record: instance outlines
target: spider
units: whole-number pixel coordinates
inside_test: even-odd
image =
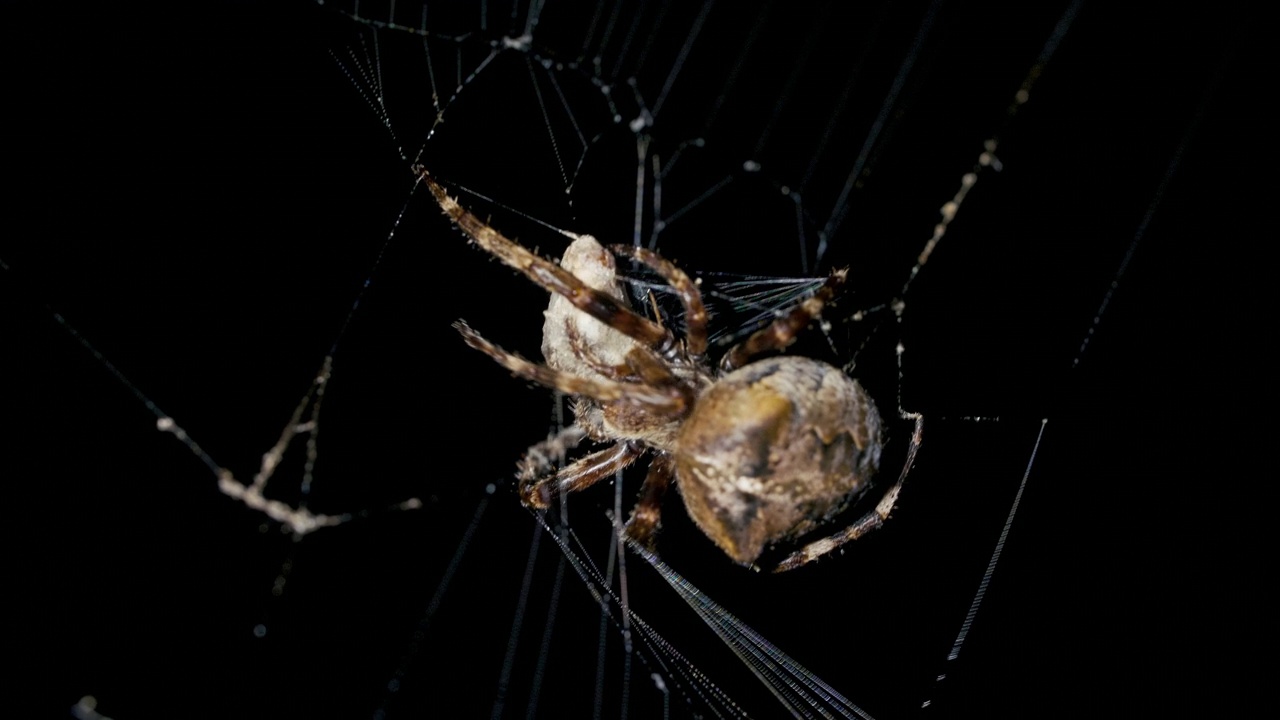
[[[651,548],[660,525],[660,506],[666,490],[674,481],[695,524],[732,560],[751,567],[766,547],[800,538],[831,520],[867,489],[879,467],[884,434],[877,407],[861,385],[834,366],[813,359],[790,356],[756,357],[787,348],[833,297],[846,278],[845,269],[833,272],[819,291],[727,351],[716,367],[707,358],[707,315],[697,285],[674,264],[648,249],[617,244],[605,249],[593,236],[564,233],[572,239],[558,265],[515,243],[462,207],[423,167],[417,172],[447,216],[477,245],[552,293],[543,324],[543,366],[496,346],[460,320],[454,324],[466,342],[520,377],[571,395],[576,424],[555,437],[531,447],[520,463],[519,494],[526,507],[545,510],[556,493],[582,490],[628,466],[649,452],[655,454],[624,532],[632,539]],[[665,326],[632,311],[615,273],[615,256],[633,259],[654,271],[672,288],[683,306],[686,332],[679,339]],[[923,417],[902,413],[916,422],[903,470],[873,509],[839,532],[809,543],[783,559],[773,571],[797,568],[882,525],[891,512],[922,439]],[[579,442],[584,437],[611,445],[556,470],[551,452]]]

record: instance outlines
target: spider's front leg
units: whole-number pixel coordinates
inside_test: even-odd
[[[617,299],[586,284],[572,273],[507,238],[463,207],[446,193],[443,187],[424,169],[418,167],[419,176],[427,186],[441,208],[477,245],[548,291],[564,298],[581,311],[662,354],[668,352],[674,343],[672,335],[663,326],[633,312]]]
[[[639,383],[626,383],[603,379],[593,379],[576,376],[534,363],[518,355],[507,351],[485,339],[461,319],[453,324],[469,346],[486,354],[516,375],[567,394],[589,398],[603,403],[628,402],[661,416],[678,417],[692,402],[689,390],[681,385],[669,383],[655,386]]]
[[[528,448],[518,463],[517,479],[530,481],[555,472],[565,464],[565,459],[570,451],[578,445],[587,435],[585,430],[576,424],[563,428],[551,435],[547,439]]]
[[[585,489],[629,466],[644,453],[643,447],[635,442],[624,441],[582,458],[550,475],[538,477],[522,472],[519,477],[519,493],[522,501],[528,508],[543,509],[549,507],[554,494],[573,492]]]

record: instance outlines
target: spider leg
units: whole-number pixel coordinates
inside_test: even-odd
[[[482,248],[548,291],[563,296],[579,309],[624,334],[664,353],[668,351],[674,341],[671,333],[661,326],[633,312],[608,294],[590,287],[555,263],[543,258],[504,236],[449,197],[443,187],[430,176],[425,169],[418,168],[419,175],[426,184],[445,214],[449,216],[467,236]]]
[[[521,481],[532,480],[555,471],[564,464],[564,458],[571,449],[576,447],[586,435],[585,430],[575,424],[560,430],[543,441],[531,446],[517,464],[518,470],[517,476]]]
[[[628,358],[625,364],[609,364],[600,359],[594,349],[581,335],[576,325],[569,323],[564,323],[564,331],[574,356],[596,373],[610,380],[624,380],[635,379],[637,375],[633,362]],[[632,353],[641,350],[644,346],[633,346]]]
[[[602,361],[594,350],[581,336],[573,324],[565,323],[565,334],[569,342],[570,348],[574,356],[593,371],[603,377],[612,380],[622,380],[634,377],[632,369],[628,365],[620,364],[610,364]]]
[[[468,345],[488,355],[515,375],[568,394],[586,397],[601,402],[631,402],[657,414],[675,416],[681,415],[690,404],[689,391],[679,384],[663,384],[654,388],[646,384],[590,379],[561,372],[543,365],[536,364],[518,355],[507,351],[483,338],[462,320],[453,323]]]
[[[662,500],[671,482],[674,472],[674,466],[670,456],[664,453],[657,456],[651,463],[648,473],[640,491],[640,496],[624,529],[627,536],[649,549],[653,548],[656,534],[660,527]]]
[[[549,507],[552,497],[559,492],[575,492],[589,487],[602,479],[610,476],[630,465],[643,454],[644,448],[637,442],[618,442],[612,446],[584,457],[552,474],[540,478],[526,477],[522,474],[520,478],[519,494],[523,503],[530,508],[543,509]]]
[[[888,488],[881,499],[873,509],[846,528],[828,537],[810,543],[785,558],[772,571],[781,572],[794,569],[817,559],[851,541],[858,539],[870,531],[880,528],[888,518],[895,505],[904,483],[914,463],[915,458],[922,441],[923,425],[923,415],[914,414],[915,425],[904,465],[897,481]]]
[[[824,284],[816,293],[793,308],[768,326],[754,333],[742,342],[732,347],[722,358],[721,368],[727,372],[745,365],[755,356],[765,352],[784,349],[793,343],[798,333],[802,330],[815,318],[819,317],[824,306],[829,302],[846,279],[847,269],[834,270]]]
[[[689,355],[696,358],[705,354],[707,343],[707,315],[698,286],[683,271],[657,253],[646,248],[628,245],[616,244],[608,248],[616,255],[635,259],[659,274],[677,294],[685,310],[686,348]]]
[[[639,378],[643,383],[654,388],[663,388],[674,386],[682,388],[680,381],[662,361],[646,348],[637,345],[626,356],[626,363],[631,372],[631,376]]]
[[[594,351],[582,338],[573,325],[567,323],[565,329],[571,347],[576,357],[597,373],[609,380],[639,380],[651,386],[665,386],[677,385],[681,382],[652,351],[641,345],[634,345],[624,359],[626,364],[612,365],[602,362]]]

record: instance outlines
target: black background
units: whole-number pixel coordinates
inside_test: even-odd
[[[194,716],[487,716],[492,708],[534,525],[504,484],[496,490],[448,591],[425,629],[418,624],[489,482],[503,483],[521,450],[548,430],[549,402],[463,346],[447,325],[461,315],[502,345],[536,356],[543,294],[469,247],[412,188],[409,163],[430,127],[429,91],[404,33],[380,40],[393,140],[333,60],[372,36],[332,11],[299,2],[268,9],[236,3],[156,11],[106,5],[9,11],[6,23],[8,226],[4,232],[5,484],[9,488],[10,650],[33,678],[12,694],[56,717],[87,694],[111,717]],[[1271,239],[1258,76],[1271,76],[1249,11],[1222,4],[1196,12],[1130,14],[1087,4],[1020,115],[1002,132],[1004,173],[985,175],[907,301],[904,405],[930,417],[920,461],[890,529],[814,566],[778,577],[741,571],[715,552],[670,502],[661,552],[685,576],[876,717],[1130,715],[1201,710],[1228,717],[1249,706],[1274,616],[1260,614],[1266,555],[1258,499],[1271,435],[1265,252]],[[661,248],[688,269],[800,274],[794,219],[773,183],[795,183],[862,47],[868,59],[805,201],[820,225],[924,16],[924,8],[742,10],[718,4],[650,135],[659,157],[700,132],[707,99],[722,89],[757,11],[769,18],[702,152],[690,152],[664,186],[667,211],[729,173],[737,179],[662,237]],[[930,228],[1047,37],[1062,8],[978,13],[944,5],[822,267],[853,265],[848,311],[891,298]],[[634,136],[583,110],[601,137],[568,201],[518,54],[507,53],[460,98],[422,157],[441,178],[499,200],[476,209],[525,242],[555,254],[557,238],[514,213],[626,243],[633,218]],[[150,412],[56,321],[51,306],[223,466],[248,479],[338,337],[311,507],[324,512],[375,510],[371,517],[295,542],[221,494],[208,470],[155,425]],[[652,573],[632,562],[629,576],[635,608],[756,718],[783,714]],[[539,713],[546,718],[591,714],[599,617],[580,582],[566,578]],[[1050,419],[1005,555],[959,661],[944,663],[1045,417]],[[543,540],[505,714],[524,715],[558,555]],[[698,9],[671,9],[638,81],[654,99]],[[859,358],[859,373],[885,409],[893,408],[893,329],[884,327]],[[575,523],[600,560],[612,493],[602,487],[573,500]],[[809,36],[816,46],[765,151],[750,152]],[[537,40],[558,59],[575,49],[569,8],[552,2]],[[631,717],[659,717],[660,698],[639,665],[626,704]],[[1141,226],[1146,231],[1096,332],[1090,322]],[[620,715],[618,634],[611,632],[605,716]],[[294,499],[301,455],[295,451],[273,487],[282,499]],[[862,338],[837,321],[839,360]],[[375,512],[412,495],[426,502],[418,512]],[[734,172],[747,157],[761,161],[762,174]],[[291,568],[283,594],[271,593],[284,562]]]

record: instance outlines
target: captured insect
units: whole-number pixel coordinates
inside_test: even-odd
[[[707,358],[707,315],[697,283],[674,264],[647,248],[619,245],[606,248],[590,235],[574,235],[558,265],[522,247],[463,208],[423,167],[416,170],[443,210],[472,241],[552,294],[544,322],[542,351],[547,364],[539,365],[494,345],[461,321],[454,324],[467,342],[518,376],[571,395],[576,423],[549,442],[531,447],[520,463],[520,495],[526,507],[548,508],[554,493],[582,490],[628,466],[651,451],[655,454],[625,532],[636,541],[652,547],[660,526],[662,499],[674,481],[696,526],[735,562],[752,566],[768,546],[797,539],[825,525],[866,492],[879,468],[884,436],[879,410],[862,386],[833,365],[803,357],[757,357],[787,348],[833,298],[846,279],[845,270],[834,271],[818,291],[727,351],[715,366]],[[686,323],[682,339],[662,324],[631,311],[617,277],[615,256],[634,259],[659,275],[680,298]],[[881,526],[892,510],[921,443],[924,418],[917,414],[903,469],[875,507],[835,534],[806,544],[776,565],[775,572],[797,568]],[[609,445],[557,470],[545,448],[575,445],[584,438]]]

